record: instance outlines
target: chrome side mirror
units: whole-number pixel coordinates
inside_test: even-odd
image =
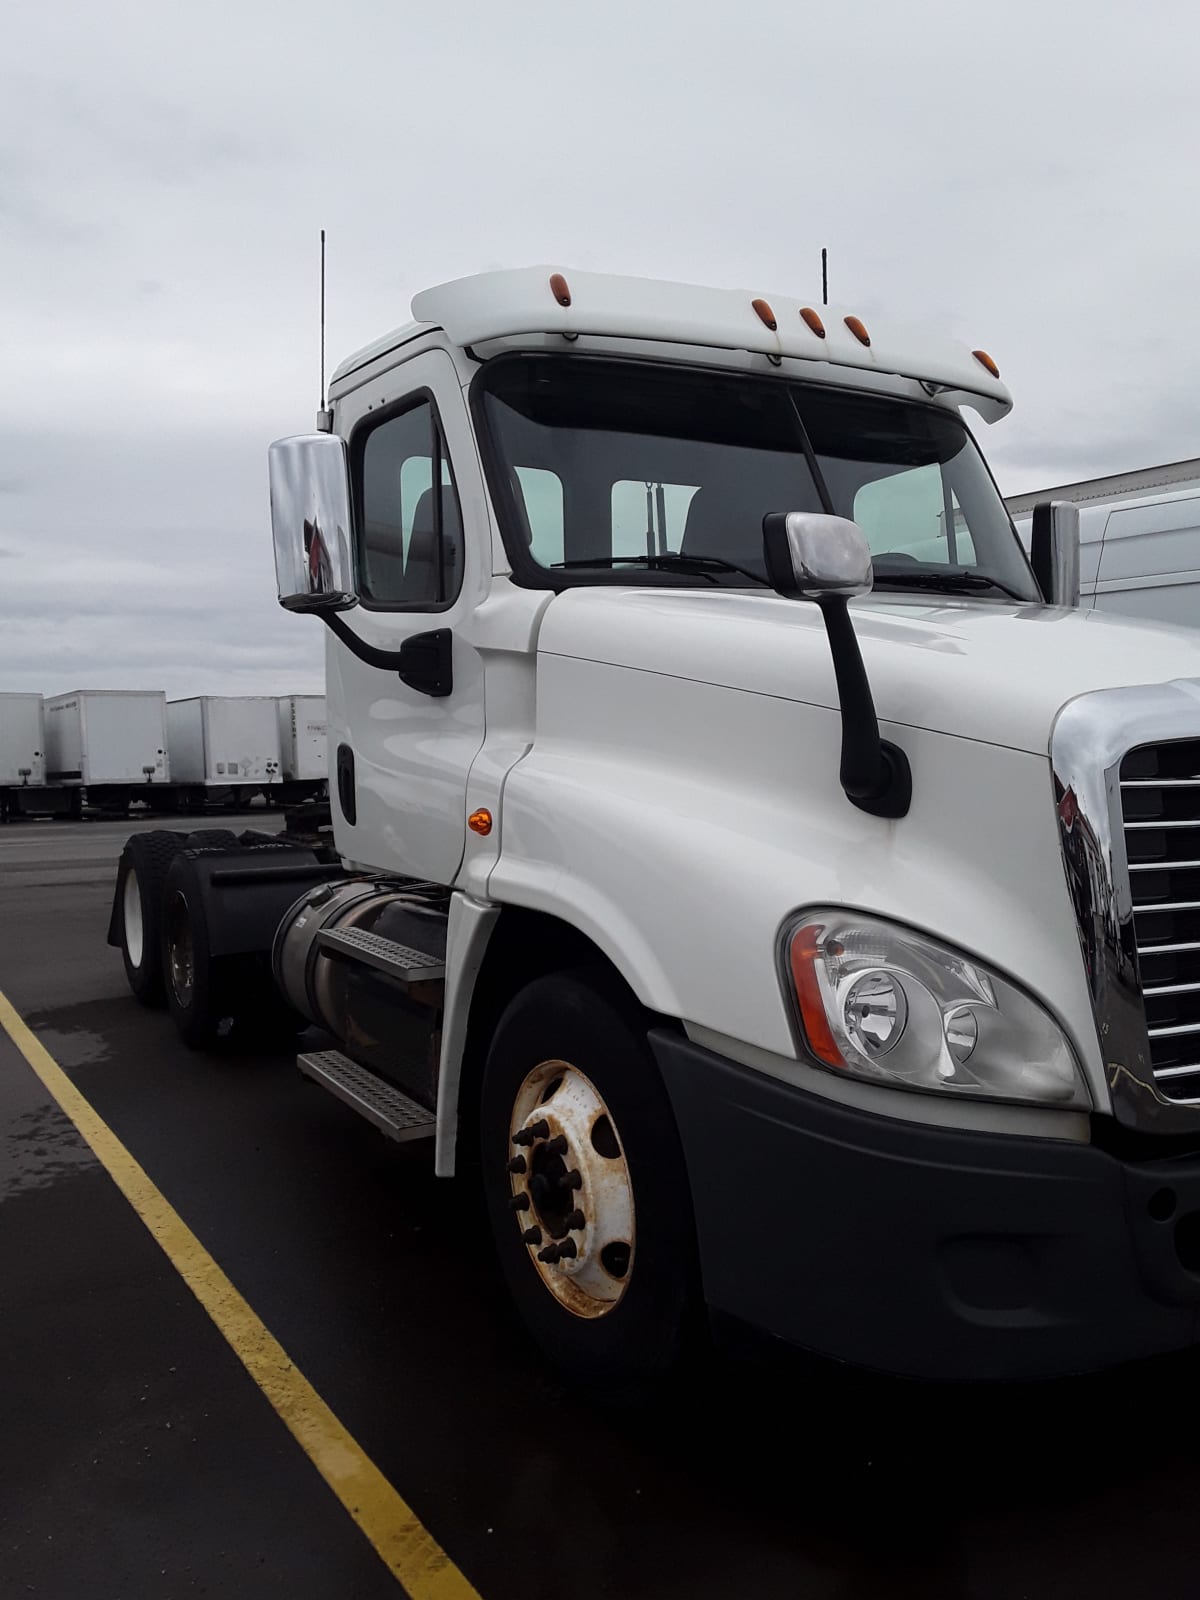
[[[346,443],[339,437],[326,434],[292,436],[272,443],[269,449],[271,515],[279,604],[292,611],[330,613],[350,608],[357,603]]]
[[[873,572],[869,546],[863,532],[853,521],[831,515],[793,512],[768,514],[763,521],[764,558],[769,582],[785,598],[813,600],[821,610],[833,662],[841,712],[842,736],[839,778],[846,797],[861,810],[884,819],[905,817],[911,804],[912,778],[908,757],[897,744],[881,739],[873,698],[847,602],[873,588]]]
[[[818,600],[827,595],[839,595],[847,599],[870,591],[874,583],[870,548],[859,526],[849,519],[823,514],[792,512],[768,515],[764,520],[764,550],[768,579],[777,592],[789,597]]]
[[[1031,564],[1046,603],[1068,607],[1078,606],[1080,601],[1080,539],[1078,507],[1069,501],[1045,502],[1037,503],[1033,511],[1031,541]]]

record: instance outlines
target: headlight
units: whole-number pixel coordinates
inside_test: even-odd
[[[784,954],[806,1043],[820,1063],[856,1077],[895,1086],[1062,1106],[1087,1107],[1091,1101],[1072,1050],[1060,1027],[1041,1006],[998,974],[918,934],[865,915],[833,910],[806,914],[802,923],[785,930]]]

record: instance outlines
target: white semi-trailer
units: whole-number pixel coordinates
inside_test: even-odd
[[[317,798],[326,792],[328,773],[328,732],[326,702],[324,695],[289,695],[277,697],[277,709],[282,768],[282,795],[286,805]]]
[[[796,299],[537,268],[468,278],[418,295],[412,320],[339,367],[319,431],[271,447],[272,516],[281,602],[326,624],[333,831],[201,845],[162,831],[128,841],[109,926],[139,998],[166,1003],[188,1042],[318,1024],[300,1067],[393,1138],[428,1138],[438,1174],[479,1171],[503,1275],[532,1336],[567,1370],[616,1380],[663,1371],[703,1312],[839,1358],[914,1375],[1003,1377],[1093,1367],[1197,1342],[1200,1287],[1200,634],[1080,612],[1073,507],[1040,515],[1029,563],[962,412],[1001,419],[1012,403],[990,356]]]
[[[170,779],[166,729],[166,699],[164,691],[78,690],[45,699],[46,775],[50,783],[77,790],[88,803],[104,809],[125,810],[133,798],[152,799]]]
[[[172,780],[181,806],[186,809],[216,800],[230,807],[242,807],[259,795],[274,799],[281,781],[280,732],[275,698],[267,696],[201,696],[167,703],[168,750]]]
[[[0,819],[29,814],[59,814],[71,810],[70,796],[63,790],[47,787],[45,779],[45,725],[43,699],[39,692],[0,692]]]

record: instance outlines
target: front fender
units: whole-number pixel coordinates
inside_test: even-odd
[[[889,822],[850,806],[839,786],[840,717],[825,707],[559,656],[539,674],[537,731],[533,749],[509,776],[504,793],[500,856],[489,880],[489,899],[547,912],[575,925],[604,951],[645,1006],[686,1023],[783,1057],[799,1057],[776,965],[780,928],[796,909],[810,903],[847,905],[915,926],[981,957],[1037,994],[1065,1026],[1086,1069],[1096,1105],[1108,1103],[1093,1018],[1058,845],[1048,760],[1025,752],[889,722],[882,731],[907,751],[915,790],[909,816]]]

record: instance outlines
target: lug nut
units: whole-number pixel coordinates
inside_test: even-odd
[[[573,1169],[563,1175],[559,1180],[559,1186],[566,1189],[577,1190],[582,1186],[582,1178],[580,1173],[577,1169]]]
[[[578,1254],[575,1240],[568,1238],[560,1242],[558,1248],[559,1259],[566,1258],[575,1258]]]
[[[552,1244],[539,1251],[537,1259],[542,1262],[548,1264],[555,1264],[559,1260],[561,1252],[561,1247],[556,1244]]]
[[[566,1227],[570,1230],[578,1230],[583,1229],[586,1225],[586,1219],[584,1214],[580,1209],[575,1208],[566,1219]]]
[[[517,1131],[512,1138],[512,1142],[519,1146],[527,1146],[533,1143],[535,1135],[532,1130],[528,1128],[524,1128]]]
[[[542,1233],[540,1227],[533,1225],[523,1231],[521,1236],[523,1241],[530,1246],[534,1246],[540,1244],[542,1240]]]
[[[532,1139],[544,1139],[548,1137],[550,1131],[548,1122],[544,1118],[539,1120],[529,1127],[528,1132]]]
[[[545,1147],[547,1154],[554,1155],[560,1155],[565,1154],[568,1148],[568,1142],[565,1136],[561,1134],[548,1141]]]
[[[527,1164],[524,1156],[519,1155],[510,1159],[507,1164],[507,1170],[509,1174],[521,1175],[525,1173],[527,1169]]]
[[[510,1197],[509,1206],[513,1211],[525,1211],[529,1209],[530,1203],[530,1195],[526,1192],[522,1191]]]

